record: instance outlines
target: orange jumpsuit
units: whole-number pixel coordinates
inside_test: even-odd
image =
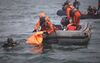
[[[49,33],[50,34],[54,32],[54,28],[53,24],[49,21],[44,22],[47,24],[43,27],[42,27],[40,31],[45,31]],[[35,30],[39,30],[38,29],[40,26],[40,21],[38,21],[34,28]]]
[[[80,18],[81,14],[80,13],[74,6],[70,5],[66,8],[66,14],[69,19],[72,17],[72,23],[75,23],[73,24],[79,25],[80,22]],[[71,17],[71,11],[75,12],[74,13]]]

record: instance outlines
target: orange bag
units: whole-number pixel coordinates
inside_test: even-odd
[[[74,26],[71,24],[70,23],[67,27],[67,30],[70,30],[75,31],[76,30],[76,26]]]
[[[37,32],[33,34],[29,37],[27,38],[27,42],[28,44],[37,46],[42,44],[43,38],[42,33],[43,35],[43,31],[38,31],[40,32]]]

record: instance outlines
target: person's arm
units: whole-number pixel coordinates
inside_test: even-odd
[[[34,30],[38,30],[39,25],[40,27],[40,22],[38,21],[34,27]]]
[[[70,18],[70,8],[66,8],[66,13],[68,21]]]
[[[48,24],[50,28],[50,31],[49,29],[48,34],[52,34],[50,33],[54,32],[54,27],[52,23],[50,22],[48,22]]]

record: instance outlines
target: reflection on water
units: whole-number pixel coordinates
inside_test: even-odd
[[[33,55],[34,54],[42,54],[43,52],[43,47],[36,47],[32,48]]]
[[[10,54],[8,53],[16,54],[14,53],[18,54],[22,53],[23,55],[23,53],[28,54],[26,53],[35,54],[45,54],[49,52],[50,51],[56,50],[67,51],[73,51],[86,48],[88,47],[88,44],[83,46],[77,45],[78,46],[74,45],[68,45],[70,46],[66,45],[68,46],[59,45],[54,43],[53,45],[52,42],[47,42],[49,43],[45,42],[44,42],[43,46],[39,47],[35,47],[35,46],[24,43],[27,41],[24,39],[22,40],[16,40],[17,44],[18,43],[15,47],[11,48],[5,48],[1,47],[1,48],[0,52],[2,53],[6,53]],[[1,46],[4,44],[3,42],[1,45]],[[6,41],[5,40],[5,42],[6,42]]]
[[[86,48],[88,47],[88,44],[86,45],[81,46],[83,45],[68,45],[66,46],[54,44],[46,44],[40,47],[33,47],[32,50],[33,54],[44,54],[50,52],[48,51],[53,51],[54,49],[58,50],[67,51],[72,51]]]

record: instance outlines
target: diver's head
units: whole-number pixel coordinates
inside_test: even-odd
[[[13,39],[11,38],[7,38],[7,42],[9,43],[13,42]]]

